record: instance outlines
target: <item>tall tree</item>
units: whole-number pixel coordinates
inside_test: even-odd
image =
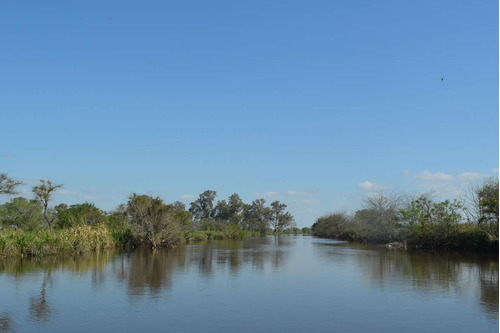
[[[240,197],[236,192],[229,197],[228,202],[230,214],[230,222],[235,224],[240,225],[243,217],[243,209],[245,205]]]
[[[51,216],[49,219],[48,212],[48,207],[52,197],[54,191],[59,188],[62,188],[63,184],[54,184],[49,180],[40,180],[41,184],[32,188],[36,200],[42,204],[43,208],[43,212],[44,218],[50,230],[52,230],[52,224],[55,218]]]
[[[289,213],[285,211],[287,205],[279,202],[280,201],[275,201],[271,203],[270,214],[270,219],[271,225],[275,233],[276,232],[280,232],[287,228],[292,226],[294,222],[293,216]]]
[[[222,201],[218,201],[215,207],[215,218],[222,221],[226,222],[230,220],[231,214],[230,207],[227,203],[226,200],[220,200]]]
[[[265,199],[262,198],[254,200],[251,205],[245,205],[244,215],[243,228],[247,230],[255,231],[259,231],[262,233],[266,233],[268,229],[270,221],[271,215],[271,211],[269,207],[265,207]]]
[[[216,191],[207,190],[198,196],[200,197],[195,201],[191,202],[189,210],[193,215],[194,219],[200,220],[215,217],[214,201],[216,197]]]
[[[499,182],[498,178],[496,179],[490,179],[486,180],[482,186],[477,192],[477,196],[479,200],[480,216],[478,223],[485,230],[493,236],[495,236],[498,240],[499,234]]]
[[[8,177],[6,173],[0,173],[0,194],[9,195],[13,195],[18,193],[15,190],[16,187],[23,184],[22,182]]]

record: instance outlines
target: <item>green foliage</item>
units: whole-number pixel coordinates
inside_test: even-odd
[[[190,204],[189,212],[192,213],[192,223],[190,227],[184,221],[183,226],[183,230],[191,229],[209,231],[227,231],[230,225],[235,225],[243,230],[265,234],[269,231],[271,225],[274,232],[282,232],[287,228],[294,226],[294,218],[290,213],[285,211],[286,205],[276,201],[271,204],[271,207],[265,207],[265,199],[258,199],[249,204],[244,204],[238,194],[234,193],[227,200],[219,200],[214,207],[213,203],[217,192],[208,190],[199,195],[198,199]]]
[[[216,197],[216,191],[206,190],[208,191],[203,192],[196,201],[192,202],[190,207],[189,212],[192,213],[193,217],[198,220],[215,217],[214,201]]]
[[[54,231],[42,230],[29,231],[19,230],[4,230],[0,231],[0,258],[13,257],[40,257],[49,255],[64,254],[78,254],[91,251],[96,251],[108,248],[112,248],[118,245],[113,238],[110,230],[104,225],[92,227],[88,226],[80,226],[69,229],[63,229]]]
[[[65,205],[58,205],[56,208],[57,213],[56,216],[56,223],[57,227],[62,228],[66,228],[79,225],[89,225],[91,226],[100,224],[106,222],[106,218],[105,214],[91,203],[85,203],[81,204],[75,204],[68,207]]]
[[[295,222],[293,216],[289,213],[285,211],[287,205],[279,202],[280,201],[275,201],[271,203],[269,219],[274,232],[280,233],[287,228],[293,227]]]
[[[307,227],[304,227],[301,229],[302,233],[302,234],[306,235],[311,234],[311,228]]]
[[[265,206],[265,201],[263,198],[254,200],[251,205],[245,205],[244,209],[243,216],[242,226],[244,230],[248,230],[253,232],[256,231],[260,232],[262,234],[266,234],[268,230],[271,217],[271,209]]]
[[[175,207],[164,203],[162,199],[158,198],[154,198],[150,196],[133,194],[129,199],[126,210],[130,219],[130,227],[133,235],[143,243],[155,248],[159,246],[176,246],[181,240],[181,225],[179,220],[176,215]]]
[[[244,238],[246,236],[255,236],[259,233],[254,233],[247,231],[243,230],[238,226],[234,224],[229,224],[225,230],[207,230],[203,231],[195,230],[187,230],[182,233],[186,242],[206,241],[211,240],[231,239],[235,240]]]
[[[394,219],[395,223],[391,222],[392,218],[386,219],[392,215],[393,207],[390,214],[386,210],[374,208],[357,211],[353,219],[342,213],[335,213],[320,218],[313,224],[311,231],[315,236],[347,240],[368,241],[383,243],[392,242],[399,242],[406,247],[429,249],[460,249],[467,250],[498,251],[498,238],[487,231],[482,225],[475,223],[463,223],[462,212],[464,208],[461,202],[456,200],[452,201],[447,200],[435,203],[429,195],[423,195],[408,203],[404,208],[400,208]],[[379,220],[380,216],[384,216],[386,222]],[[381,225],[386,227],[380,229]]]
[[[32,200],[28,200],[22,197],[18,197],[0,206],[0,224],[6,227],[13,226],[27,230],[33,230],[42,226],[43,222],[42,205],[36,201]]]
[[[192,214],[190,212],[186,211],[176,211],[175,214],[175,216],[178,220],[183,230],[185,230],[190,229],[191,225],[192,218]]]
[[[321,217],[313,224],[311,228],[311,232],[315,235],[322,237],[332,238],[339,239],[350,239],[353,231],[351,220],[344,212],[340,212],[331,214]]]
[[[497,239],[498,239],[499,235],[499,183],[498,179],[490,179],[486,181],[478,191],[477,195],[479,200],[479,206],[481,215],[478,222],[484,230]]]
[[[458,227],[463,218],[460,213],[463,209],[463,205],[458,201],[452,201],[447,200],[437,203],[433,202],[428,196],[421,196],[416,200],[412,201],[407,208],[400,210],[398,216],[400,240],[401,239],[410,245],[427,248],[454,248],[459,246],[458,234],[459,230]]]

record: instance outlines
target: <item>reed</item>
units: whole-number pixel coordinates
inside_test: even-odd
[[[183,232],[184,240],[189,243],[190,242],[216,240],[231,239],[235,240],[242,239],[249,236],[258,236],[261,234],[258,232],[254,232],[242,230],[238,226],[231,227],[231,226],[225,230],[202,230],[204,231],[196,230],[187,230]]]
[[[64,229],[51,231],[47,230],[26,231],[20,230],[4,230],[0,231],[0,258],[15,257],[41,257],[49,255],[64,254],[79,254],[92,251],[97,251],[118,246],[118,244],[113,237],[112,232],[103,224],[98,226],[80,226],[68,229]]]

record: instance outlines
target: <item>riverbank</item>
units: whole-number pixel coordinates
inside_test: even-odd
[[[104,226],[82,226],[66,229],[55,230],[51,231],[47,230],[25,231],[20,229],[14,230],[0,230],[0,258],[27,257],[39,257],[62,254],[72,255],[118,247],[119,245],[117,238],[115,238],[112,231],[108,227]]]
[[[329,228],[313,228],[313,235],[318,237],[332,239],[349,241],[363,243],[367,243],[383,245],[393,249],[410,250],[453,251],[498,253],[499,249],[499,243],[498,239],[486,231],[476,225],[467,223],[459,225],[452,233],[444,234],[430,228],[424,229],[416,229],[405,235],[395,236],[389,240],[385,239],[377,240],[364,237],[354,229],[344,229],[341,233],[337,230]]]
[[[133,236],[129,229],[118,230],[114,230],[105,225],[91,226],[84,225],[66,229],[25,231],[20,229],[15,230],[11,229],[0,230],[0,259],[15,258],[43,257],[57,255],[79,255],[85,253],[100,251],[105,249],[122,248],[132,248],[142,246],[140,240]],[[251,236],[260,236],[258,232],[245,231],[238,228],[228,228],[228,230],[222,231],[216,231],[208,230],[204,231],[194,230],[187,230],[182,233],[182,243],[188,243],[215,240],[228,239],[236,240]]]

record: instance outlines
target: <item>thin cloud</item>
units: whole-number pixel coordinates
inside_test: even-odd
[[[459,180],[464,181],[472,181],[478,179],[484,178],[484,175],[479,173],[473,172],[466,172],[459,175],[458,176]]]
[[[453,178],[451,175],[444,173],[432,173],[428,171],[424,171],[414,176],[417,180],[418,179],[429,181],[447,181],[452,179]]]
[[[300,197],[311,196],[315,194],[315,192],[303,191],[294,190],[290,190],[286,192],[288,193],[287,194],[291,196],[296,196]]]
[[[183,194],[179,196],[180,198],[180,199],[184,200],[188,200],[195,199],[196,197],[195,195],[189,194]]]
[[[379,191],[387,189],[387,187],[386,185],[382,183],[378,183],[367,181],[364,182],[359,184],[358,183],[358,188],[362,189],[366,191]]]
[[[270,200],[279,199],[282,197],[278,192],[272,191],[269,191],[265,192],[260,195],[263,198],[266,199]],[[259,195],[255,195],[258,196]]]

